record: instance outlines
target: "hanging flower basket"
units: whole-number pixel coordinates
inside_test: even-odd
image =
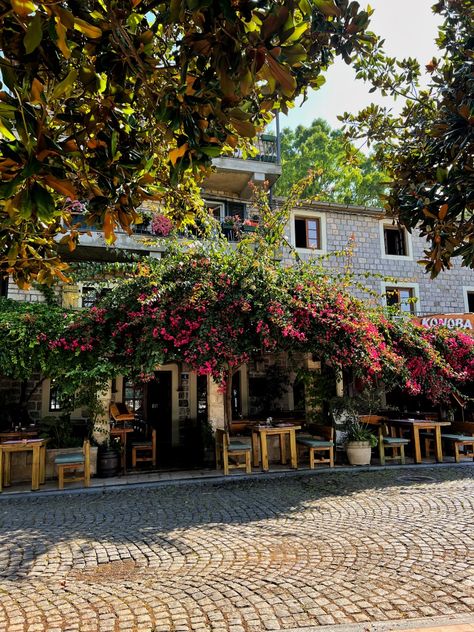
[[[161,214],[155,214],[151,221],[151,232],[155,235],[164,237],[168,236],[171,232],[173,228],[173,224],[171,220],[167,217]]]

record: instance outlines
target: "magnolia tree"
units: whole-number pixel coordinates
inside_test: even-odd
[[[338,55],[349,64],[357,54],[370,50],[374,39],[367,31],[371,9],[361,10],[357,2],[346,0],[154,0],[85,0],[78,2],[59,0],[0,0],[0,273],[10,273],[22,287],[31,281],[50,282],[56,276],[63,277],[66,264],[57,251],[58,237],[71,249],[75,249],[80,223],[75,223],[71,201],[85,202],[88,223],[103,227],[106,242],[113,243],[116,226],[129,231],[144,200],[159,199],[162,208],[180,223],[191,220],[202,204],[199,200],[199,183],[209,172],[212,158],[239,148],[245,152],[251,145],[251,139],[280,111],[286,112],[295,98],[324,83],[323,73]]]

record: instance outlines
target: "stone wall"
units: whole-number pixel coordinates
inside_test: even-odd
[[[315,204],[303,207],[305,211],[311,210],[325,216],[326,252],[340,251],[346,248],[350,240],[353,239],[353,249],[352,266],[355,273],[372,273],[383,276],[395,277],[399,283],[418,284],[419,300],[416,306],[417,313],[453,313],[465,311],[464,288],[474,288],[474,271],[460,266],[459,261],[455,259],[453,269],[441,273],[438,278],[433,280],[424,273],[424,268],[416,262],[422,258],[426,241],[414,232],[411,236],[411,254],[410,258],[398,257],[384,258],[383,243],[380,236],[380,225],[383,215],[379,209],[343,208],[334,205]],[[360,279],[377,294],[381,295],[383,291],[381,278]],[[339,271],[348,260],[338,257],[332,257],[322,264]],[[303,251],[299,255],[304,259],[314,256]],[[287,251],[284,257],[289,264],[292,260]],[[385,221],[390,225],[390,219]],[[355,294],[361,294],[356,289]]]

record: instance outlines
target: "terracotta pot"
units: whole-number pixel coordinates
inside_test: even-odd
[[[351,465],[369,465],[371,460],[371,446],[369,441],[354,441],[346,443],[346,449],[348,460]]]

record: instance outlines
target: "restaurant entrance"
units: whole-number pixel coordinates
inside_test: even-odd
[[[147,384],[147,395],[146,400],[147,420],[151,427],[157,430],[157,450],[160,464],[166,456],[171,454],[172,438],[172,371],[157,371],[154,375],[154,379]]]

